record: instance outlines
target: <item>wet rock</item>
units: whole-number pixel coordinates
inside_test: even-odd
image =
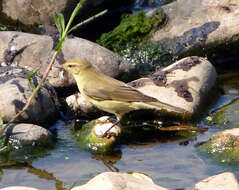
[[[97,189],[102,190],[136,190],[134,189],[141,190],[146,190],[144,189],[151,190],[168,190],[153,183],[152,179],[141,173],[125,173],[109,172],[105,172],[98,175],[92,179],[86,184],[81,186],[75,187],[71,190],[93,190]]]
[[[17,186],[13,186],[9,187],[1,188],[1,190],[38,190],[38,189],[31,187]]]
[[[143,78],[130,82],[130,85],[136,88],[143,93],[147,95],[155,98],[161,102],[170,105],[175,108],[175,111],[181,114],[185,112],[191,117],[199,113],[211,100],[209,100],[209,93],[213,91],[216,83],[217,74],[213,66],[207,59],[194,56],[195,57],[189,57],[182,59],[167,67],[159,71],[148,77]]]
[[[82,58],[87,60],[98,68],[103,72],[108,75],[114,77],[123,77],[130,72],[132,67],[125,61],[120,57],[114,53],[92,42],[83,39],[77,38],[67,38],[63,44],[62,51],[59,53],[55,63],[50,73],[49,72],[48,80],[51,85],[55,87],[63,87],[75,85],[75,81],[71,75],[68,76],[68,74],[64,75],[63,69],[59,68],[65,61],[71,59]],[[1,31],[0,34],[0,61],[1,65],[12,64],[21,66],[27,68],[32,71],[40,67],[40,73],[43,74],[46,68],[53,53],[53,50],[55,45],[56,39],[46,35],[37,35],[18,32],[5,32]]]
[[[156,42],[163,42],[168,45],[169,49],[173,54],[194,55],[205,55],[213,57],[213,52],[224,55],[226,51],[232,53],[233,44],[238,43],[239,25],[238,15],[239,2],[236,0],[224,2],[219,0],[211,1],[213,0],[195,0],[193,5],[190,0],[179,0],[162,7],[168,16],[168,22],[166,26],[160,29],[152,36],[151,41]],[[222,49],[216,49],[222,47]]]
[[[239,185],[235,175],[234,174],[229,172],[224,172],[226,173],[223,173],[213,176],[210,177],[201,181],[194,186],[193,190],[229,190],[239,190]]]
[[[82,126],[81,127],[81,128],[76,134],[78,141],[79,146],[84,149],[88,151],[90,151],[94,153],[101,153],[101,154],[113,152],[115,147],[117,144],[117,137],[120,135],[121,131],[120,127],[117,125],[112,126],[116,120],[112,121],[109,116],[104,116],[97,119],[87,123]]]
[[[238,161],[239,159],[239,128],[233,128],[235,129],[230,129],[218,132],[212,135],[208,141],[200,146],[200,150],[201,149],[208,154],[214,158],[221,161],[222,162],[231,162]]]
[[[224,126],[227,128],[232,128],[237,126],[239,122],[239,116],[238,118],[239,110],[239,99],[236,99],[229,104],[221,108],[214,113],[213,121],[217,124]]]
[[[8,122],[24,107],[27,100],[31,95],[33,90],[30,86],[29,80],[27,78],[29,71],[21,68],[15,67],[0,67],[0,87],[1,91],[0,96],[0,115],[4,122]],[[58,111],[56,106],[57,100],[56,92],[54,90],[50,85],[45,84],[40,90],[27,111],[20,117],[15,122],[23,122],[44,125],[42,126],[46,126],[55,122],[59,117]],[[39,82],[39,78],[33,76],[33,82],[36,86]]]
[[[10,134],[9,141],[12,146],[18,146],[16,147],[22,146],[20,147],[29,146],[49,146],[53,145],[53,137],[52,133],[48,130],[42,127],[37,125],[24,123],[19,123],[21,124],[14,124],[10,126],[7,130],[6,134]]]

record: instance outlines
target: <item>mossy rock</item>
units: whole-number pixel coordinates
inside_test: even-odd
[[[223,107],[217,111],[216,111],[214,115],[213,120],[216,124],[223,125],[225,125],[227,129],[228,128],[232,128],[239,124],[239,116],[238,118],[239,113],[239,99],[233,100],[230,104]]]
[[[0,147],[1,151],[0,156],[0,163],[2,163],[3,161],[4,165],[7,165],[9,163],[13,162],[20,163],[24,163],[28,162],[30,163],[35,159],[46,156],[48,154],[48,150],[54,147],[52,146],[47,146],[49,147],[34,145],[35,144],[30,145],[30,144],[22,146],[16,145],[15,143],[17,142],[11,143],[13,142],[9,143],[6,147],[5,143],[5,139],[4,138],[0,140]]]
[[[76,134],[79,146],[84,149],[93,153],[98,153],[102,154],[112,152],[115,147],[116,143],[116,138],[113,136],[109,137],[111,138],[103,137],[104,138],[96,136],[95,132],[94,132],[96,124],[96,120],[94,120],[90,122],[83,125],[79,132]]]
[[[237,135],[239,131],[239,128],[233,128],[235,129],[231,129],[220,132],[218,132],[211,136],[210,140],[200,146],[200,149],[207,154],[217,160],[221,162],[225,162],[229,163],[234,162],[238,162],[239,160],[239,136]]]

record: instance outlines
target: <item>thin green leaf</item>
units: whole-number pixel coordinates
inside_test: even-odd
[[[87,19],[80,23],[79,23],[71,28],[67,33],[68,34],[79,27],[80,26],[98,17],[106,13],[108,10],[107,9],[99,13],[94,16]]]
[[[63,14],[59,13],[56,13],[55,17],[54,18],[55,24],[57,28],[61,38],[62,38],[65,28],[65,20]]]
[[[70,18],[64,31],[63,37],[65,38],[66,36],[69,32],[68,33],[71,24],[74,18],[82,7],[82,6],[85,2],[87,0],[80,0],[80,1],[75,8],[72,13]]]
[[[39,66],[38,68],[34,70],[34,71],[27,75],[27,79],[30,80],[33,78],[40,69]]]
[[[33,89],[37,88],[36,87],[34,83],[33,83],[31,79],[29,82],[30,87]]]
[[[36,74],[39,70],[41,68],[38,68],[33,71],[33,72],[28,75],[27,76],[28,81],[29,79],[29,84],[32,89],[35,89],[36,87],[32,79]]]

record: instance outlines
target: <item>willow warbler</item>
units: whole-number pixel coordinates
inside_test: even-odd
[[[121,81],[115,79],[104,74],[99,71],[87,61],[82,59],[78,59],[74,60],[70,60],[63,64],[63,68],[67,71],[73,75],[77,83],[78,88],[84,97],[95,106],[100,109],[107,112],[112,113],[116,116],[119,122],[123,116],[123,115],[133,110],[144,109],[155,109],[159,110],[164,109],[170,111],[183,112],[179,108],[163,103],[152,97],[145,95],[136,89],[132,87]]]

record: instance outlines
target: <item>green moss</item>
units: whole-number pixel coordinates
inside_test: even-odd
[[[238,118],[239,112],[239,99],[236,99],[228,105],[225,106],[221,108],[217,111],[216,111],[214,115],[213,120],[216,124],[225,125],[226,128],[232,128],[237,126],[239,122],[239,116]]]
[[[225,140],[224,144],[215,145],[215,142],[217,138],[220,138],[216,135],[214,135],[209,141],[205,143],[200,146],[200,149],[208,155],[215,159],[216,160],[222,162],[232,163],[233,162],[238,162],[239,160],[239,154],[238,139],[235,137],[231,137],[227,140]]]
[[[115,52],[119,53],[123,50],[133,46],[145,40],[150,32],[161,24],[164,23],[165,18],[164,11],[160,10],[151,18],[145,16],[145,13],[140,11],[138,14],[127,14],[123,16],[120,25],[117,27],[112,31],[108,33],[103,34],[97,42],[101,45]]]
[[[113,149],[116,143],[115,142],[115,138],[101,138],[97,137],[94,133],[95,121],[96,120],[92,121],[83,125],[80,131],[76,134],[79,146],[84,149],[88,151],[90,151],[94,153],[107,153],[113,151]]]

